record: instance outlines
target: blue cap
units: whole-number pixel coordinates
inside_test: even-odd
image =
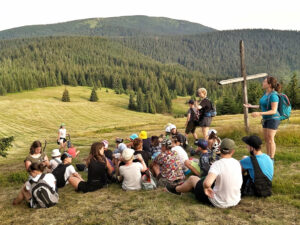
[[[203,139],[198,139],[197,143],[196,144],[197,146],[205,150],[207,149],[208,145],[208,144],[207,140]]]
[[[130,139],[134,140],[134,139],[138,138],[138,135],[136,134],[132,134],[130,137]]]
[[[61,161],[62,161],[67,158],[72,158],[72,157],[69,153],[65,152],[61,155]]]

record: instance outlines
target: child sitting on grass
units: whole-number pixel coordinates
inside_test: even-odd
[[[125,164],[125,165],[119,167],[119,173],[121,177],[121,180],[123,180],[122,185],[122,189],[125,190],[139,190],[142,188],[141,183],[141,176],[142,178],[141,172],[145,172],[147,169],[146,165],[141,155],[140,154],[136,155],[136,158],[141,162],[133,162],[134,158],[134,152],[136,152],[132,149],[128,149],[127,147],[122,153],[122,159]]]
[[[62,163],[61,158],[60,160],[61,154],[59,150],[60,149],[55,149],[53,150],[52,151],[52,155],[51,153],[52,159],[50,161],[50,168],[52,172],[58,165]]]

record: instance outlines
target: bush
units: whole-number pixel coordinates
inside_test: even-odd
[[[8,149],[13,145],[11,143],[14,139],[14,137],[12,136],[8,138],[4,138],[0,139],[0,156],[5,157],[6,157],[8,153],[7,154]]]
[[[65,89],[62,96],[62,101],[65,102],[70,102],[70,99],[68,90],[65,88]]]
[[[97,92],[96,91],[95,86],[92,90],[91,95],[89,100],[92,102],[97,102],[98,100]]]

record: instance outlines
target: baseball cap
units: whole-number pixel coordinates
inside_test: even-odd
[[[190,99],[188,103],[189,104],[194,104],[194,100]]]
[[[65,123],[61,123],[61,126],[65,126]]]
[[[235,148],[236,148],[235,142],[232,139],[226,138],[224,139],[223,139],[221,143],[220,148],[221,153],[228,154]]]
[[[72,157],[69,153],[65,152],[66,153],[63,153],[61,157],[61,161],[65,161],[63,160],[67,158],[72,158]]]
[[[136,134],[131,134],[130,139],[134,140],[134,139],[138,138],[138,135]]]
[[[108,148],[109,142],[107,140],[103,140],[102,143],[104,144],[104,148]]]
[[[127,148],[125,149],[124,149],[122,153],[122,157],[125,161],[129,161],[133,156],[135,151],[132,149]]]
[[[122,143],[123,141],[123,139],[121,138],[116,138],[115,142],[118,143]]]
[[[246,143],[248,145],[254,148],[255,149],[260,149],[261,144],[262,146],[262,141],[259,137],[255,135],[250,135],[252,136],[246,136],[242,138],[242,141]]]
[[[121,152],[127,148],[126,144],[122,143],[121,142],[118,146],[119,153],[120,152]]]
[[[140,138],[143,139],[147,139],[147,132],[145,131],[141,131],[139,135]]]
[[[169,139],[165,139],[167,138],[163,139],[163,142],[162,140],[161,145],[163,145],[167,147],[168,148],[170,148],[172,145],[172,141]]]
[[[197,143],[196,144],[197,146],[203,149],[207,149],[208,145],[208,142],[204,139],[198,139]]]
[[[208,131],[208,135],[209,137],[211,133],[217,134],[217,131],[214,129],[209,129]]]

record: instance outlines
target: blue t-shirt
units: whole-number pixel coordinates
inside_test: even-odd
[[[272,181],[274,170],[273,162],[269,156],[263,153],[264,154],[256,155],[256,158],[263,174],[267,176],[268,177],[270,181]],[[251,178],[254,182],[254,170],[251,159],[252,158],[249,157],[242,159],[240,162],[242,166],[243,169],[248,170]]]
[[[199,162],[199,166],[201,170],[201,175],[200,175],[201,177],[206,176],[207,176],[208,172],[210,168],[210,161],[211,155],[212,153],[208,151],[209,152],[203,153],[201,153]]]
[[[268,94],[266,93],[263,95],[259,102],[262,112],[265,112],[271,110],[271,104],[272,102],[276,102],[279,103],[279,98],[276,91],[272,91],[272,92]],[[280,115],[277,108],[277,110],[276,114],[270,115],[262,115],[263,119],[275,119],[280,120]]]

